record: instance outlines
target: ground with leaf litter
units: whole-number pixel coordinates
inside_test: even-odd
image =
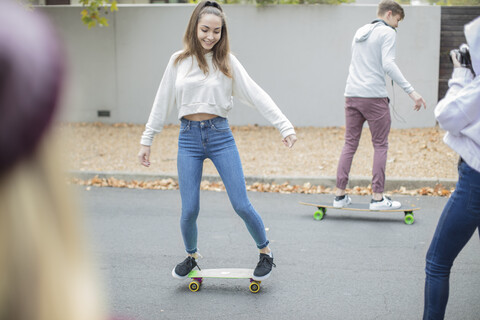
[[[144,168],[137,163],[137,155],[141,133],[144,129],[144,125],[88,123],[70,123],[61,125],[58,129],[63,138],[65,162],[69,170],[78,171],[121,172],[163,174],[176,174],[176,159],[179,125],[167,125],[161,134],[155,137],[152,147],[151,168]],[[233,126],[232,131],[237,144],[246,176],[275,176],[330,177],[335,176],[337,163],[343,146],[345,129],[341,127],[318,128],[308,127],[296,128],[298,141],[292,149],[285,148],[281,141],[281,136],[275,128],[259,126]],[[445,132],[438,127],[432,128],[392,129],[389,138],[389,150],[386,176],[392,178],[420,178],[457,179],[456,164],[459,156],[442,142],[442,138]],[[373,148],[370,141],[371,137],[369,130],[365,128],[352,165],[351,176],[370,177],[373,158]],[[105,185],[125,187],[177,188],[175,181],[169,179],[155,182],[127,181],[113,179],[93,179],[86,181],[75,179],[76,183],[92,185]],[[282,192],[331,192],[330,188],[308,185],[298,186],[267,184],[258,183],[248,186],[250,190]],[[450,191],[439,186],[435,188],[425,188],[417,193],[448,195]],[[204,174],[217,174],[216,170],[210,160],[205,160]],[[222,183],[211,183],[204,181],[203,188],[223,189]],[[354,193],[367,194],[372,191],[367,188],[360,188]],[[412,194],[411,190],[402,192]]]

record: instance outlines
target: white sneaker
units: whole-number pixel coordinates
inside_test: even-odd
[[[352,202],[350,197],[349,197],[347,193],[343,199],[339,199],[339,197],[335,197],[334,201],[333,202],[333,207],[338,208],[342,208],[348,206]]]
[[[372,199],[371,203],[369,205],[369,209],[372,210],[384,210],[397,209],[401,207],[401,203],[397,201],[392,201],[389,197],[383,196],[383,199],[380,201],[376,201]]]

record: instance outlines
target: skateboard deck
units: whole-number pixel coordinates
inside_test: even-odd
[[[349,206],[340,208],[333,207],[332,205],[326,204],[315,204],[311,203],[299,202],[300,204],[310,206],[317,207],[318,209],[313,216],[315,220],[321,220],[326,216],[327,209],[331,209],[351,211],[374,212],[404,212],[405,216],[404,217],[404,223],[410,225],[414,223],[414,215],[413,211],[419,210],[419,207],[403,207],[397,209],[377,210],[369,210],[369,203],[360,203],[350,204]]]
[[[200,288],[204,278],[234,279],[249,279],[250,281],[249,289],[252,293],[256,293],[260,291],[260,285],[261,281],[257,281],[253,279],[253,269],[245,269],[225,268],[220,269],[212,269],[192,270],[187,276],[192,279],[189,285],[189,289],[193,292],[197,292]]]

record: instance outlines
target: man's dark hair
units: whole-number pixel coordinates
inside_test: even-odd
[[[393,15],[400,15],[402,21],[404,19],[405,15],[404,10],[401,6],[401,5],[396,2],[392,0],[383,0],[379,3],[378,8],[378,16],[383,16],[386,12],[391,11]]]

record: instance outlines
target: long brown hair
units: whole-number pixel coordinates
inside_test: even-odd
[[[214,14],[222,19],[222,27],[220,40],[215,45],[212,49],[213,56],[212,58],[214,67],[218,69],[228,77],[232,78],[229,60],[229,55],[230,51],[226,21],[224,12],[220,5],[216,2],[207,0],[199,3],[192,14],[185,33],[183,41],[184,43],[184,51],[176,58],[175,63],[176,64],[191,56],[195,56],[198,62],[199,67],[205,74],[209,74],[209,68],[204,56],[203,48],[197,36],[197,29],[198,23],[201,17],[206,14]]]

